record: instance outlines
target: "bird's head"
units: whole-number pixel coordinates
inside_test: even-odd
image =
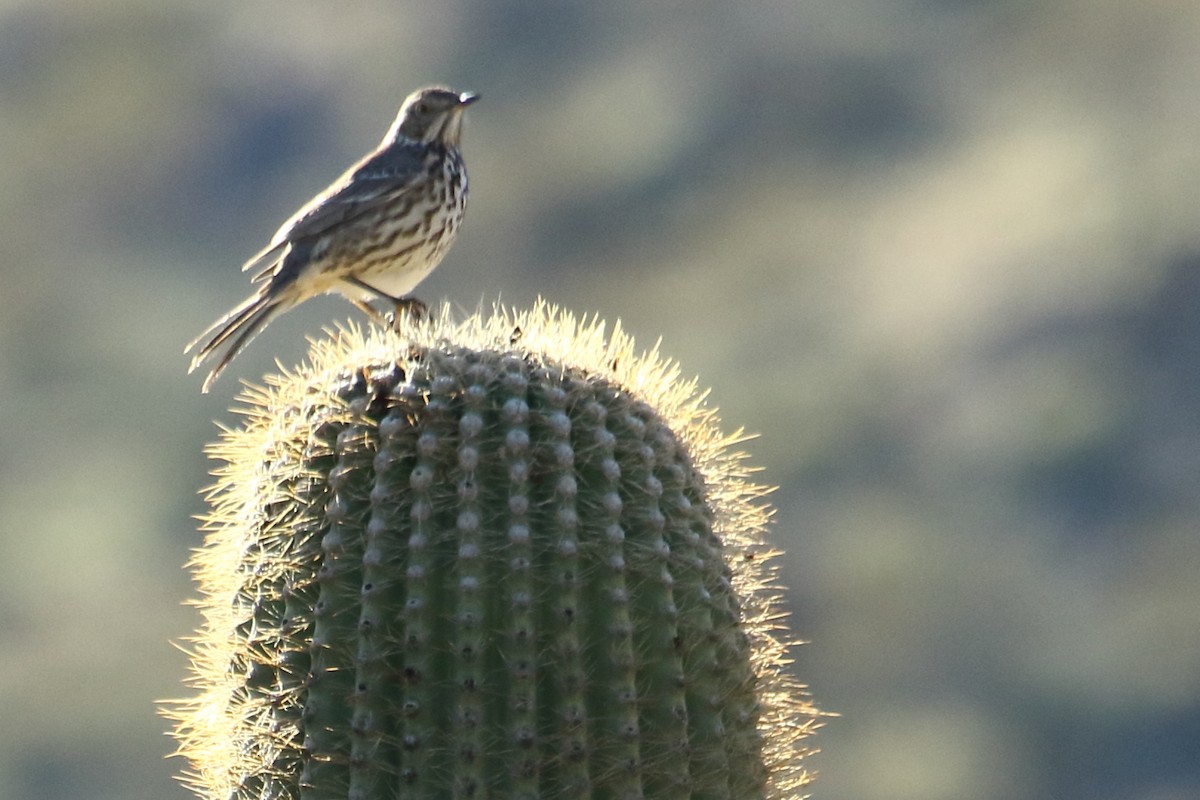
[[[385,140],[392,141],[399,139],[430,143],[440,143],[448,147],[457,147],[460,139],[463,114],[468,105],[479,99],[479,95],[469,92],[458,92],[442,87],[429,87],[415,91],[406,98]]]

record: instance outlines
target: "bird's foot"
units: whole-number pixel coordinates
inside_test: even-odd
[[[387,315],[388,323],[393,330],[399,331],[405,319],[415,322],[420,322],[428,317],[428,306],[422,301],[414,297],[407,297],[396,300],[394,311]]]

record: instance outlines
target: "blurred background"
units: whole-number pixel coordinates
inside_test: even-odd
[[[779,509],[774,527],[800,648],[795,668],[824,709],[841,713],[814,740],[817,800],[1167,799],[1200,797],[1200,4],[1190,0],[761,0],[757,2],[539,0],[212,2],[0,0],[0,650],[0,799],[184,800],[154,700],[183,694],[186,658],[171,646],[198,623],[185,570],[210,465],[200,450],[229,415],[239,381],[302,358],[305,336],[359,313],[336,297],[310,302],[260,335],[207,397],[186,370],[183,345],[250,290],[238,268],[291,212],[377,142],[410,89],[434,81],[483,93],[465,132],[473,199],[460,240],[419,296],[469,309],[497,300],[524,307],[540,294],[577,312],[600,312],[700,375],[727,424],[762,434],[749,446]]]

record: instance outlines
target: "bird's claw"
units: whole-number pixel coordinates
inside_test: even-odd
[[[428,306],[422,301],[413,297],[399,299],[396,303],[393,311],[386,315],[388,325],[395,331],[399,331],[405,318],[414,322],[419,322],[428,317]]]

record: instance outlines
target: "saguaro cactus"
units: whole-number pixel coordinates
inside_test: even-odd
[[[454,325],[447,312],[399,334],[345,330],[315,345],[310,365],[249,394],[244,427],[226,432],[212,453],[224,462],[212,491],[207,541],[194,557],[205,623],[195,642],[193,664],[198,697],[174,705],[180,751],[193,763],[188,781],[206,798],[495,798],[533,800],[785,797],[807,780],[798,758],[817,715],[788,674],[763,529],[768,513],[757,487],[695,387],[655,353],[637,356],[628,337],[540,305],[524,315],[501,311]]]

